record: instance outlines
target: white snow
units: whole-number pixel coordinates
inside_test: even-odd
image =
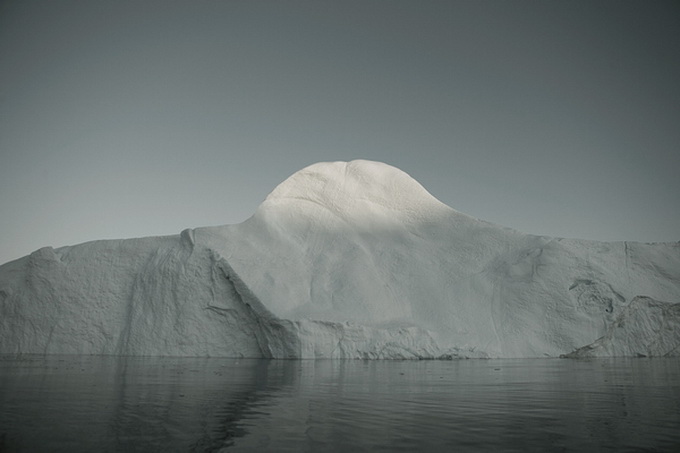
[[[0,266],[0,353],[62,353],[304,358],[388,358],[533,357],[571,355],[679,355],[680,243],[650,244],[559,239],[528,235],[469,217],[439,202],[407,174],[386,164],[366,161],[318,163],[293,174],[270,194],[252,217],[242,224],[186,230],[176,236],[93,242],[59,249],[43,248],[24,258]]]

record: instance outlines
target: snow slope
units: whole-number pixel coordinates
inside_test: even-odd
[[[388,358],[533,357],[571,355],[680,355],[680,243],[650,244],[559,239],[527,235],[469,217],[439,202],[406,173],[385,164],[367,161],[317,163],[292,175],[270,194],[252,217],[242,224],[186,230],[176,236],[93,242],[59,249],[43,248],[24,258],[0,266],[0,353],[62,353],[305,358]]]

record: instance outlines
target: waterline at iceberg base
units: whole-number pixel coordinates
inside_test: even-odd
[[[571,356],[680,356],[680,243],[599,242],[528,235],[469,217],[439,202],[405,172],[376,161],[317,163],[292,175],[269,195],[249,220],[237,225],[188,229],[174,236],[98,241],[58,248],[45,247],[25,257],[0,266],[0,353],[149,355],[272,358],[515,358]]]

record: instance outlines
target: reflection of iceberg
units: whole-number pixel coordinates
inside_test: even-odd
[[[540,360],[396,361],[330,360],[255,360],[94,356],[24,356],[4,359],[0,372],[0,451],[225,451],[295,451],[506,451],[534,451],[560,447],[565,450],[672,451],[678,440],[678,360],[656,359],[645,360],[617,359],[596,361]]]
[[[59,249],[45,248],[0,267],[0,352],[256,357],[351,358],[534,357],[562,355],[602,338],[638,294],[673,303],[680,301],[680,244],[607,243],[531,236],[471,218],[440,203],[412,178],[395,168],[377,162],[357,161],[315,164],[291,176],[269,195],[252,218],[239,225],[186,230],[177,236],[93,242]],[[671,347],[663,350],[677,355],[678,335],[670,335]],[[613,347],[608,354],[629,354],[629,349]],[[625,335],[647,335],[643,325]]]
[[[0,394],[3,409],[0,413],[0,451],[215,451],[233,443],[235,438],[248,433],[241,423],[245,413],[255,405],[262,404],[280,388],[290,385],[293,379],[293,361],[231,360],[211,360],[203,358],[169,358],[55,356],[6,361]]]

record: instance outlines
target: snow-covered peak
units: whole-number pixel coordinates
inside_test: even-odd
[[[405,172],[387,164],[365,160],[355,160],[348,162],[324,162],[311,165],[295,173],[274,189],[260,207],[258,212],[286,210],[297,215],[308,217],[324,211],[351,223],[362,221],[374,222],[380,218],[402,221],[422,220],[452,210],[434,197],[420,184]]]

